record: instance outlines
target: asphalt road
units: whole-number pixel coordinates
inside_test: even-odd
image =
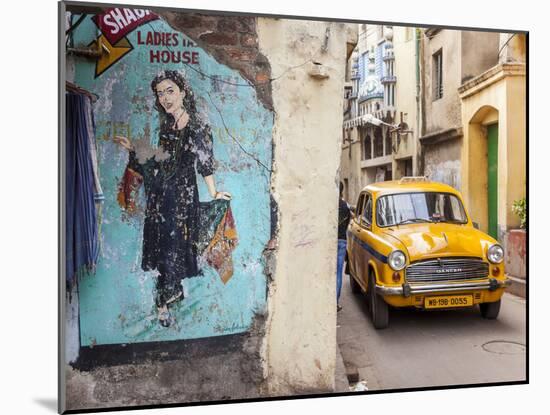
[[[478,308],[438,311],[418,311],[414,309],[390,309],[390,323],[387,329],[377,330],[372,326],[366,302],[366,296],[352,294],[349,284],[349,277],[345,274],[340,301],[343,308],[337,315],[338,324],[337,339],[348,373],[358,373],[360,380],[366,380],[368,390],[395,389],[515,381],[526,380],[526,303],[524,299],[508,294],[504,295],[498,320],[486,320],[481,318]]]

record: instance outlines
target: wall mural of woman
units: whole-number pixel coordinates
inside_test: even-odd
[[[201,214],[195,169],[204,179],[210,195],[214,199],[230,200],[232,196],[228,192],[217,191],[213,174],[215,166],[212,138],[209,126],[204,124],[197,114],[193,92],[183,76],[178,71],[166,70],[157,75],[150,84],[156,99],[155,106],[159,113],[161,122],[159,146],[164,150],[165,157],[151,157],[144,162],[138,158],[136,151],[129,139],[123,136],[116,136],[115,140],[123,148],[129,151],[129,160],[124,180],[136,183],[144,182],[146,197],[145,219],[143,233],[143,254],[141,267],[145,271],[155,270],[158,272],[155,301],[158,311],[159,323],[166,328],[173,322],[168,307],[184,297],[181,280],[196,276],[200,273],[197,262]]]
[[[104,195],[99,220],[100,252],[95,272],[79,280],[76,311],[69,321],[81,347],[199,339],[244,333],[250,329],[257,315],[265,312],[267,279],[263,254],[271,236],[271,175],[273,112],[265,106],[240,72],[218,61],[184,34],[176,31],[160,17],[126,31],[124,42],[134,47],[99,75],[95,60],[75,59],[71,80],[98,96],[93,108],[96,125],[98,168]],[[88,15],[72,33],[75,45],[87,45],[101,37],[93,15]],[[197,63],[158,62],[150,57],[171,50],[180,50],[197,55]],[[142,43],[149,33],[165,33],[178,40],[178,48]]]

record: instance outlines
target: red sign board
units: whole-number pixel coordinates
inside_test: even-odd
[[[94,16],[92,19],[110,43],[114,45],[121,39],[138,27],[147,22],[158,19],[158,15],[148,10],[143,9],[117,8],[109,8],[105,13]]]

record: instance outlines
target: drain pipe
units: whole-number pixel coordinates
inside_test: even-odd
[[[97,41],[97,48],[67,48],[67,53],[79,56],[94,58],[100,58],[104,53],[109,54],[109,50],[102,42],[100,37]]]
[[[97,48],[67,48],[67,54],[71,54],[73,55],[86,57],[98,59],[104,54],[109,54],[110,52],[108,48],[104,45],[100,35],[97,39]]]
[[[422,145],[419,140],[422,132],[420,128],[420,120],[422,107],[421,102],[421,89],[420,72],[420,68],[421,56],[420,58],[421,47],[420,43],[421,37],[421,29],[415,27],[415,53],[416,63],[415,67],[416,77],[416,126],[415,131],[417,132],[417,136],[415,142],[415,150],[416,162],[413,168],[413,175],[419,175],[419,171],[424,169],[419,169],[420,163],[418,159],[420,157],[421,159],[420,151],[418,147]]]
[[[91,48],[67,48],[67,54],[86,57],[93,58],[100,58],[102,55],[102,51],[97,49]]]

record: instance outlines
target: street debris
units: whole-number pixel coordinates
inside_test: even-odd
[[[350,388],[349,386],[350,391],[355,392],[359,392],[368,391],[367,382],[364,380],[362,380],[354,384],[350,384]]]

